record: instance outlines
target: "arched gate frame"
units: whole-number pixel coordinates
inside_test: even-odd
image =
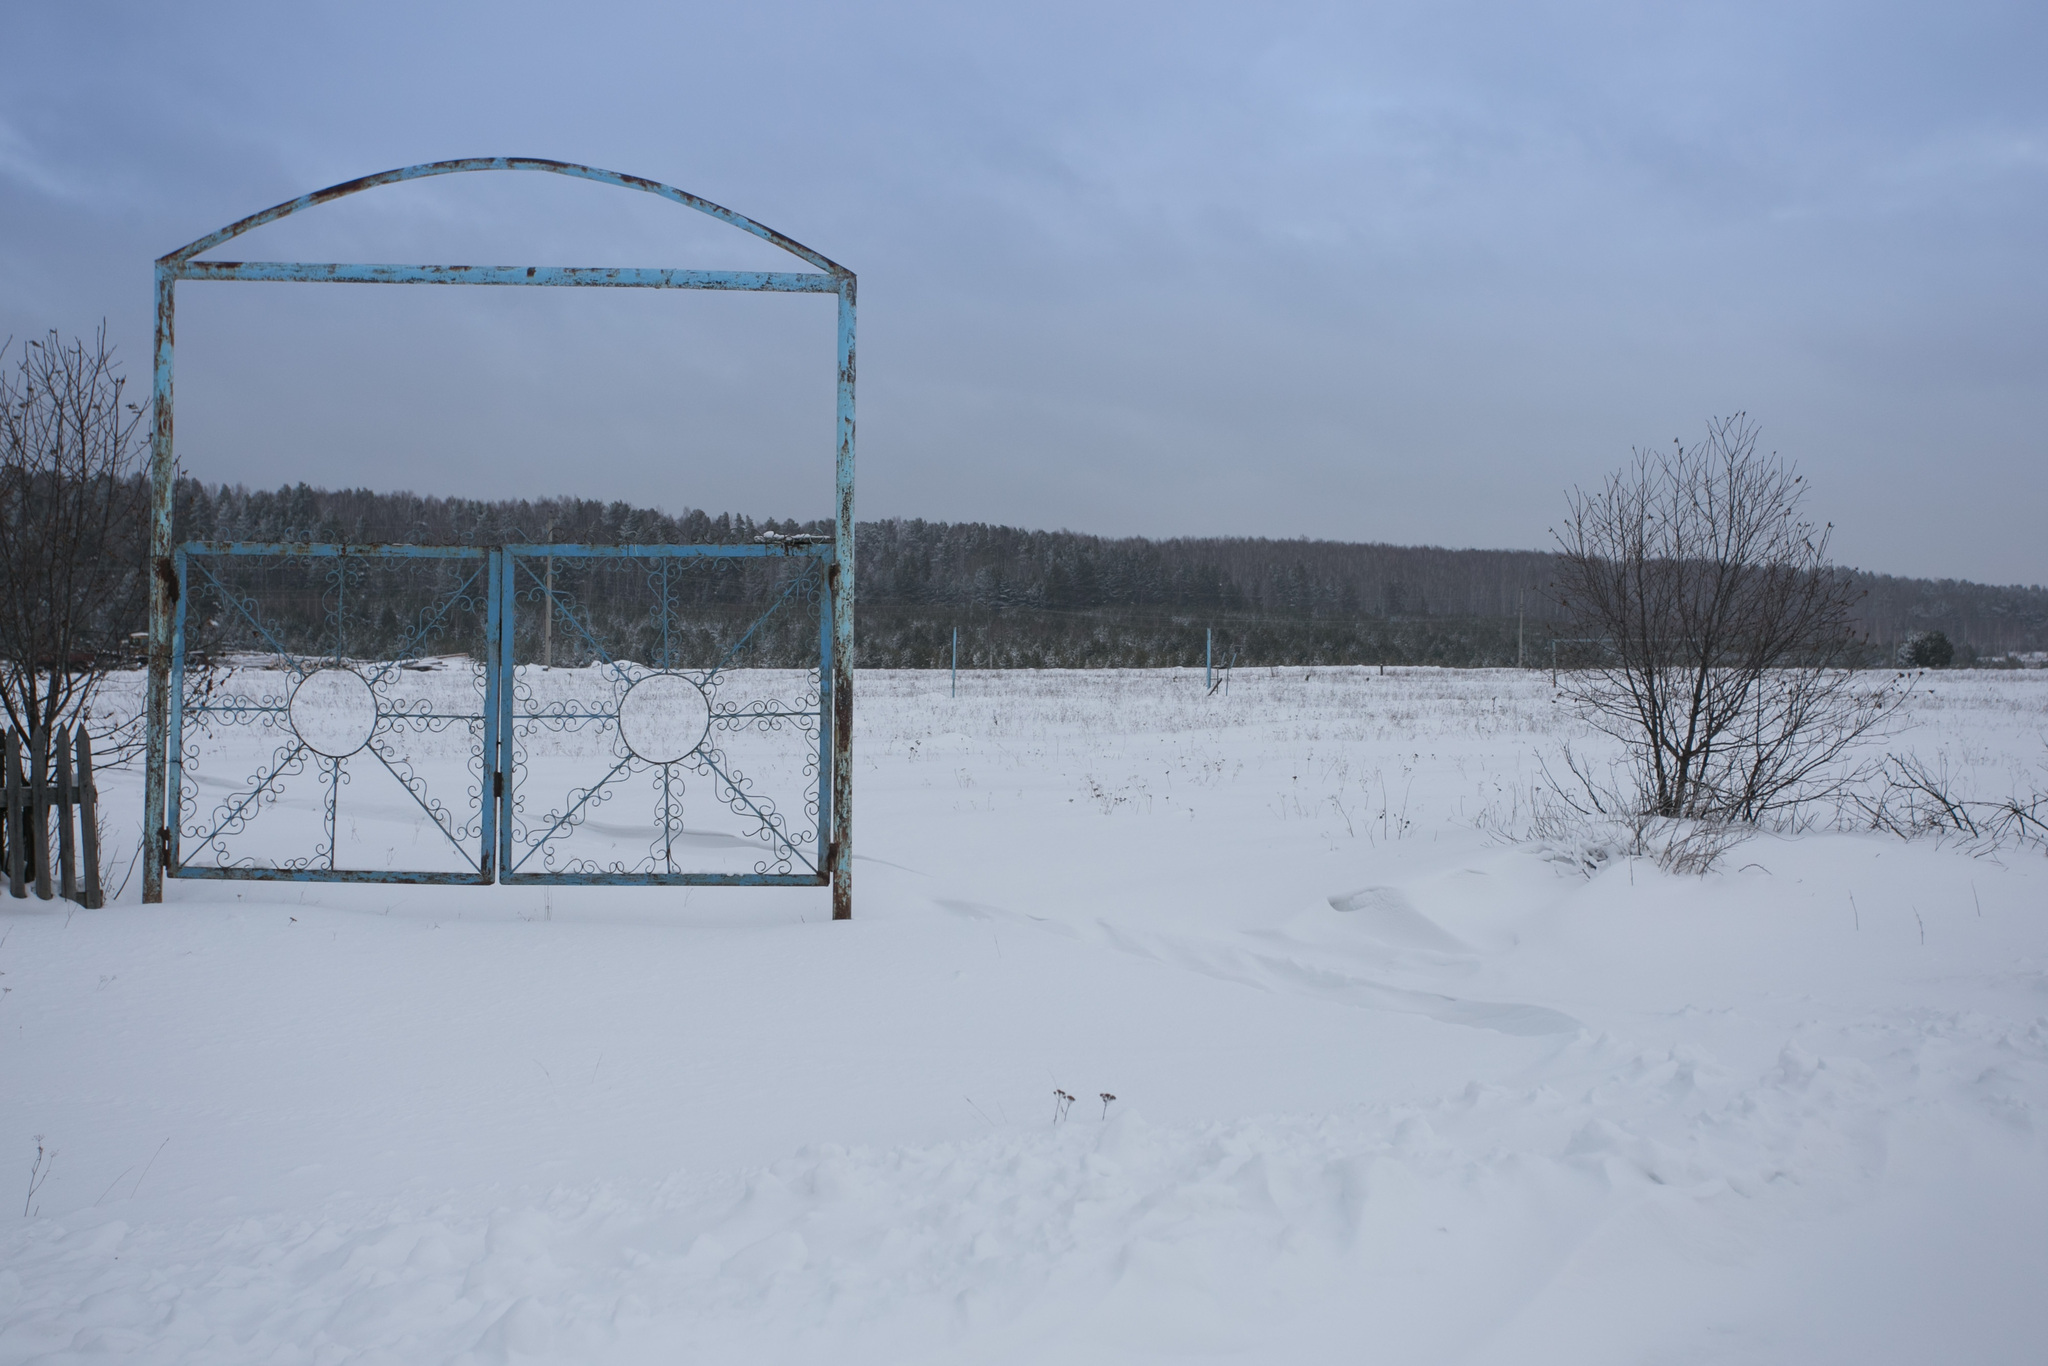
[[[852,669],[853,648],[856,275],[819,253],[736,212],[662,183],[577,164],[530,158],[478,158],[417,165],[347,181],[254,214],[161,257],[155,264],[156,329],[153,382],[151,592],[145,829],[153,833],[153,856],[144,860],[144,901],[162,902],[166,872],[176,873],[178,794],[171,791],[182,706],[173,672],[182,663],[181,600],[188,550],[220,555],[276,552],[279,547],[174,546],[173,360],[175,287],[180,280],[638,288],[834,294],[837,298],[836,522],[830,547],[794,548],[823,559],[825,622],[819,680],[820,757],[827,770],[817,778],[819,853],[816,870],[795,876],[671,876],[645,879],[665,883],[831,883],[834,919],[850,918]],[[630,268],[202,261],[195,258],[255,228],[351,194],[404,181],[474,171],[538,171],[648,193],[713,217],[789,252],[816,270],[784,272]],[[512,709],[494,675],[484,712],[485,771],[491,781],[503,783],[511,743],[494,728]],[[509,835],[490,829],[497,812],[487,789],[482,796],[483,849],[477,877],[458,879],[327,874],[337,880],[493,880],[494,847],[509,849]],[[500,601],[510,613],[510,577],[519,561],[545,552],[529,545],[488,552],[507,586],[490,592],[493,631]],[[406,554],[416,550],[443,557],[466,553],[454,547],[314,547],[330,556]],[[559,881],[622,882],[632,877],[595,875],[552,878]],[[656,555],[712,548],[654,547]],[[501,655],[508,672],[512,656],[508,630]],[[771,547],[731,547],[728,552],[760,554]],[[233,875],[236,870],[211,869],[182,875]],[[265,868],[246,875],[274,876]]]

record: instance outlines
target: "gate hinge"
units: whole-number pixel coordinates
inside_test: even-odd
[[[839,841],[835,839],[828,842],[826,853],[826,865],[827,869],[836,868],[838,861]]]
[[[171,832],[168,827],[161,827],[158,832],[159,838],[159,853],[160,867],[171,868],[173,861]]]
[[[503,796],[503,772],[493,772],[492,796],[497,799]]]

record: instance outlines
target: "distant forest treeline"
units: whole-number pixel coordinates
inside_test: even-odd
[[[1463,666],[1546,663],[1564,625],[1549,592],[1552,558],[1549,553],[1240,538],[1113,538],[986,525],[894,519],[860,524],[857,570],[859,659],[866,667],[936,667],[948,662],[952,628],[960,627],[961,664],[977,668],[1199,665],[1207,629],[1214,628],[1219,662],[1234,657],[1239,665],[1417,663]],[[290,486],[272,491],[179,481],[176,517],[180,539],[486,544],[549,541],[612,544],[750,542],[766,534],[829,533],[829,524],[686,511],[680,515],[585,499],[487,501]],[[1863,596],[1858,626],[1869,637],[1869,663],[1887,662],[1915,631],[1942,630],[1958,645],[1958,663],[2048,648],[2048,589],[1856,573]]]

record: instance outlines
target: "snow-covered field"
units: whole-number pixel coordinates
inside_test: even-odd
[[[942,674],[863,674],[857,735],[856,920],[833,925],[824,892],[173,884],[165,906],[0,903],[0,1361],[973,1362],[2028,1362],[2048,1354],[2048,859],[1850,833],[1754,838],[1702,879],[1622,858],[1589,879],[1498,833],[1524,820],[1537,758],[1577,734],[1536,673],[1239,670],[1227,695],[1203,696],[1198,673],[968,674],[951,700]],[[1934,675],[1899,740],[1988,797],[2048,782],[2048,673]],[[116,774],[103,785],[132,850],[138,784]]]

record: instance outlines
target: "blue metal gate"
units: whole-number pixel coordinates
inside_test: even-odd
[[[514,881],[831,884],[834,919],[850,917],[856,275],[827,257],[751,219],[667,184],[587,166],[534,158],[479,158],[409,166],[343,183],[270,207],[168,253],[156,262],[146,829],[155,848],[144,861],[144,902],[162,901],[164,876],[463,882]],[[829,294],[838,299],[834,530],[829,545],[789,542],[753,547],[468,547],[173,544],[175,286],[189,280],[629,288]],[[718,219],[800,258],[810,271],[218,261],[197,258],[258,227],[365,189],[430,177],[482,171],[543,172],[646,193]],[[358,780],[396,787],[374,820],[402,811],[433,852],[385,847],[385,867],[357,866],[342,846],[378,847],[363,837]],[[433,562],[452,575],[438,609],[417,594],[365,621],[349,614],[401,567]],[[558,583],[558,579],[639,573],[646,602]],[[609,758],[602,774],[571,776],[560,764],[570,735]],[[739,584],[775,588],[763,615],[746,619]],[[611,819],[636,780],[648,811],[631,822]],[[816,657],[796,660],[797,619],[816,625]],[[248,580],[258,564],[270,564],[288,585],[267,590]],[[434,658],[407,656],[433,638],[462,648]],[[557,673],[556,640],[575,664],[587,677]],[[191,632],[213,633],[195,653]]]
[[[500,548],[190,543],[176,551],[170,778],[177,805],[168,861],[172,877],[364,882],[817,885],[830,881],[831,652],[830,543],[782,540],[768,544],[695,546],[518,545]]]
[[[505,773],[501,847],[502,881],[537,883],[815,885],[828,880],[830,734],[831,610],[827,584],[831,545],[783,542],[765,545],[596,547],[535,545],[507,547],[499,674]]]
[[[168,838],[167,867],[173,877],[486,884],[493,880],[497,843],[498,675],[493,666],[499,635],[503,554],[482,548],[190,542],[176,550],[169,771],[176,808]]]

